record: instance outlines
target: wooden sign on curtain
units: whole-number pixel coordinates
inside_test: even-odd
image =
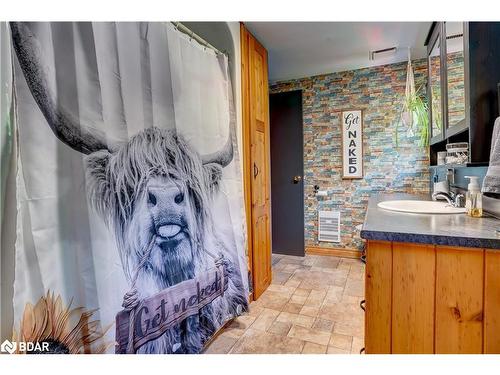
[[[359,179],[363,178],[363,134],[362,136],[363,127],[362,110],[350,110],[348,111],[343,111],[341,115],[342,127],[342,152],[343,168],[342,177],[345,179]]]
[[[120,354],[129,353],[134,353],[144,344],[159,337],[176,324],[180,323],[189,316],[199,314],[201,309],[219,296],[223,296],[228,287],[227,269],[223,266],[210,269],[196,278],[187,280],[165,289],[154,295],[144,299],[132,310],[121,310],[116,317],[116,343],[115,352]],[[132,318],[132,333],[130,322]]]

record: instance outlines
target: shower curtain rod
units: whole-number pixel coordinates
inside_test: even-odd
[[[218,54],[228,55],[226,54],[228,53],[219,50],[200,36],[180,22],[172,22],[174,21],[170,22],[179,30],[194,39],[205,47],[208,48],[212,49],[214,51]]]

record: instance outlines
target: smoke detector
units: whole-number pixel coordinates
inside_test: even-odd
[[[395,55],[396,51],[397,51],[397,47],[391,47],[389,48],[381,49],[369,52],[369,59],[372,61],[380,59],[388,58],[389,57]]]

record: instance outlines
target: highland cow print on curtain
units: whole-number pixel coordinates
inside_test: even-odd
[[[65,353],[115,352],[120,353],[199,353],[210,338],[229,320],[248,310],[248,290],[245,259],[243,197],[235,135],[235,111],[227,57],[205,48],[167,23],[18,23],[10,23],[13,52],[17,130],[19,138],[18,204],[15,281],[14,288],[14,337],[19,341],[46,343],[50,352]],[[39,352],[44,348],[39,346],[30,351]]]

